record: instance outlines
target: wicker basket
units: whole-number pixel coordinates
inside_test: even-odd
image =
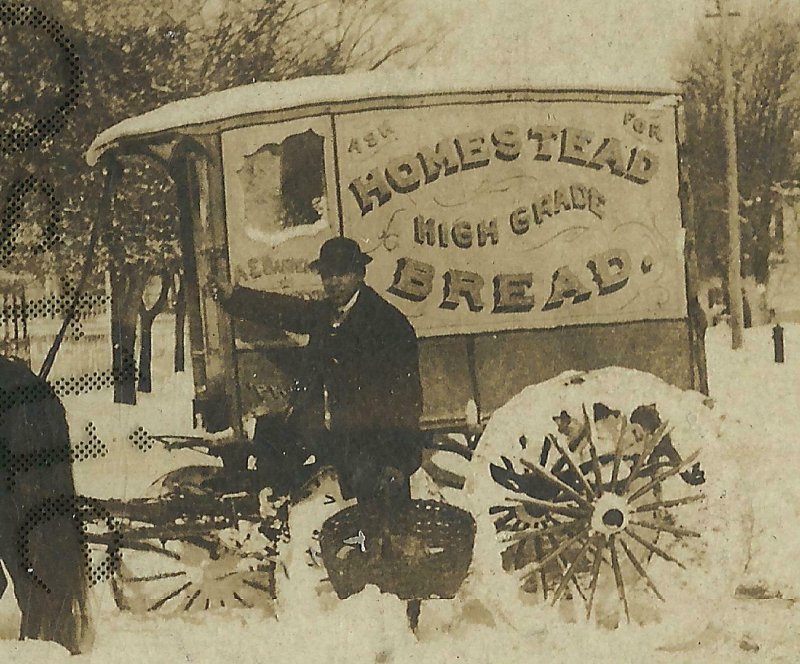
[[[440,598],[453,598],[465,578],[471,562],[476,527],[474,519],[468,512],[442,502],[414,500],[388,514],[355,506],[337,513],[323,524],[320,537],[323,560],[337,595],[342,599],[361,591],[368,584],[374,584],[383,592],[392,593],[405,600]],[[357,544],[348,544],[344,541],[358,536],[360,530],[364,535],[364,550]]]

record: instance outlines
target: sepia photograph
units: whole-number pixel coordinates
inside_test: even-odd
[[[501,662],[798,662],[800,654],[800,306],[800,2],[794,0],[200,0],[0,0],[0,662],[123,664]]]

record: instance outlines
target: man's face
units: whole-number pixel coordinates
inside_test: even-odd
[[[338,308],[343,307],[354,295],[364,281],[364,277],[361,273],[349,272],[341,274],[335,274],[325,270],[321,270],[320,274],[327,299]]]

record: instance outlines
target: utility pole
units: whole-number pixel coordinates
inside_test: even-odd
[[[728,12],[727,0],[716,0],[717,14],[708,14],[707,18],[720,18],[720,65],[722,70],[724,97],[723,104],[725,117],[724,122],[727,164],[727,202],[729,243],[727,280],[732,344],[732,349],[740,349],[743,344],[743,308],[741,278],[741,248],[736,123],[735,111],[736,105],[735,97],[736,93],[732,70],[730,42],[731,33],[730,24],[731,17],[739,16],[739,12]]]

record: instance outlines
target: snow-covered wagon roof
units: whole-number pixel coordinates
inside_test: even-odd
[[[475,93],[552,92],[582,92],[631,93],[653,95],[675,95],[681,91],[675,81],[657,73],[642,75],[623,71],[599,73],[583,69],[577,70],[566,67],[536,68],[522,75],[510,75],[502,71],[454,73],[448,70],[402,71],[379,70],[338,75],[300,78],[277,82],[256,83],[174,102],[138,116],[129,118],[103,131],[93,142],[85,157],[93,166],[104,152],[123,139],[154,136],[164,132],[184,130],[236,117],[323,105],[382,99],[388,100]]]

